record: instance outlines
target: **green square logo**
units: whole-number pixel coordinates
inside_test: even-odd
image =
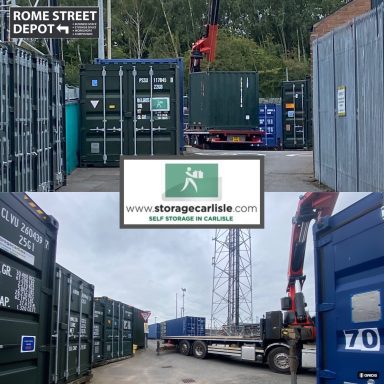
[[[217,198],[219,193],[218,182],[218,164],[165,164],[165,197],[203,198],[206,197]]]

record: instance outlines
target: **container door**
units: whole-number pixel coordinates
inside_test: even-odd
[[[39,57],[35,59],[36,64],[34,84],[35,92],[35,106],[34,110],[35,116],[35,127],[36,125],[34,141],[35,168],[36,190],[42,192],[47,192],[52,190],[51,156],[52,146],[50,131],[50,108],[51,106],[49,98],[49,63],[47,59]]]
[[[6,47],[0,46],[0,119],[0,173],[0,192],[7,192],[12,191],[11,180],[11,167],[12,163],[10,149],[11,130],[9,109],[10,91],[10,73],[8,49]]]
[[[125,93],[124,85],[127,76],[126,72],[122,66],[110,65],[103,66],[99,65],[93,65],[82,68],[81,77],[81,102],[82,106],[81,141],[81,163],[85,166],[92,165],[100,166],[119,165],[120,155],[124,154],[124,144],[125,138],[124,129]]]
[[[66,163],[65,132],[65,86],[63,82],[64,70],[61,63],[53,60],[51,64],[51,97],[52,113],[51,118],[52,140],[53,145],[52,150],[52,155],[53,159],[52,163],[53,171],[53,187],[55,190],[66,184],[66,175],[65,171]]]
[[[284,146],[287,148],[297,149],[306,147],[307,138],[306,135],[308,130],[307,127],[307,91],[305,82],[290,82],[283,85],[283,99],[284,121]]]
[[[179,137],[180,115],[181,105],[180,107],[178,81],[184,81],[178,78],[178,72],[175,65],[164,66],[164,65],[139,65],[133,65],[130,70],[129,85],[129,116],[132,116],[129,127],[129,133],[128,154],[139,155],[172,155],[177,154],[179,145],[178,144]]]
[[[351,218],[346,209],[346,215],[333,226],[341,226],[328,235],[316,240],[316,262],[317,290],[316,294],[318,321],[317,329],[318,371],[318,383],[367,384],[381,383],[384,378],[384,219],[384,207],[379,207],[369,212],[369,202],[375,196],[370,195],[359,207],[361,216],[345,225]]]
[[[13,56],[13,71],[14,91],[13,104],[14,116],[14,147],[13,145],[15,164],[15,191],[21,192],[34,190],[33,170],[33,128],[32,124],[33,120],[32,115],[33,83],[32,54],[28,52],[20,49],[15,49]]]

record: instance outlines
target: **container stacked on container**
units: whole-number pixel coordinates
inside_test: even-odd
[[[64,103],[64,68],[62,62],[54,59],[38,55],[11,44],[2,44],[0,48],[0,73],[2,97],[0,103],[0,156],[2,161],[1,170],[1,191],[5,192],[16,191],[48,191],[55,190],[65,184],[65,126]]]
[[[115,359],[127,357],[132,355],[132,328],[133,310],[130,306],[106,297],[99,297],[95,299],[95,306],[94,311],[95,315],[94,324],[94,365],[102,364]]]
[[[81,66],[80,73],[81,112],[80,162],[81,166],[119,166],[120,155],[176,155],[180,152],[183,123],[182,109],[183,105],[183,61],[179,59],[149,60],[98,60],[96,64]]]
[[[93,315],[94,295],[94,286],[86,282],[61,266],[56,263],[53,317],[54,328],[53,328],[51,368],[52,370],[52,383],[60,383],[73,381],[90,375],[92,364]]]
[[[0,289],[0,379],[1,383],[14,384],[25,383],[34,384],[49,383],[52,324],[52,313],[57,234],[58,228],[58,223],[53,217],[46,214],[25,195],[1,194],[0,199]]]

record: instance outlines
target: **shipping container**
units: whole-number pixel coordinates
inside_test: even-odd
[[[205,336],[205,327],[206,319],[203,317],[193,317],[188,316],[180,318],[174,319],[161,323],[161,327],[160,331],[161,335],[161,339],[169,336]]]
[[[257,72],[202,72],[189,74],[189,124],[186,134],[192,137],[200,133],[200,138],[212,144],[216,143],[237,144],[245,143],[257,145],[261,143],[258,127],[259,123],[258,109],[259,91],[259,77]]]
[[[133,308],[133,344],[137,345],[138,348],[143,348],[146,346],[145,343],[144,322],[144,319],[141,314],[142,312],[143,311],[137,308]]]
[[[282,146],[283,135],[282,130],[282,109],[280,104],[259,104],[259,127],[263,132],[263,146],[267,148],[276,149],[280,149]]]
[[[154,324],[150,324],[148,327],[149,332],[148,333],[148,338],[151,339],[160,339],[160,323],[156,323]]]
[[[94,328],[93,332],[94,342],[94,346],[93,357],[95,365],[117,359],[132,356],[132,328],[133,310],[131,306],[125,304],[106,297],[95,298],[94,317]]]
[[[49,383],[52,325],[52,313],[57,234],[58,228],[58,223],[53,217],[46,214],[26,195],[20,194],[5,194],[0,194],[0,292],[0,382],[5,384],[18,384],[22,383],[35,384]]]
[[[282,83],[282,105],[283,127],[283,146],[287,149],[308,149],[312,147],[313,143],[312,114],[311,89],[311,81],[309,78],[301,81],[287,81]]]
[[[53,324],[51,366],[51,383],[65,383],[90,376],[92,364],[93,315],[94,295],[94,286],[86,282],[82,279],[56,263],[55,274],[54,303],[53,312]]]
[[[373,8],[377,7],[384,2],[382,1],[384,0],[371,0],[371,7]]]
[[[120,155],[176,155],[180,152],[183,124],[183,61],[179,59],[172,59],[154,60],[98,60],[97,64],[83,65],[80,70],[81,117],[80,152],[80,162],[82,166],[119,166]]]
[[[381,382],[384,375],[384,309],[384,194],[375,192],[335,215],[321,222],[314,227],[317,326],[317,384],[355,383],[359,384]]]
[[[64,105],[64,70],[62,62],[30,52],[12,44],[0,44],[0,65],[1,91],[3,96],[0,103],[0,156],[2,160],[1,171],[1,192],[11,191],[23,192],[28,191],[50,191],[58,189],[65,184],[65,128]]]
[[[71,99],[66,101],[65,105],[66,123],[66,170],[68,175],[72,173],[79,165],[79,135],[80,113],[80,107],[79,100]]]

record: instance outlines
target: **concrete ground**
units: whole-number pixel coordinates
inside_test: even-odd
[[[155,341],[149,340],[149,349],[137,351],[136,355],[132,358],[93,369],[93,378],[90,384],[121,384],[125,383],[156,384],[181,384],[185,383],[208,384],[290,384],[290,376],[271,372],[267,366],[248,362],[238,361],[222,357],[212,357],[202,360],[185,356],[175,352],[163,352],[157,357],[155,350]],[[298,384],[314,384],[316,380],[315,373],[308,371],[298,375]]]
[[[294,192],[323,191],[326,189],[313,180],[313,159],[311,151],[261,151],[255,150],[251,151],[237,150],[205,150],[193,148],[188,148],[187,153],[199,156],[203,155],[216,156],[249,156],[260,155],[265,157],[265,191],[272,192]],[[68,178],[67,185],[59,190],[61,192],[92,192],[119,192],[119,168],[77,168]]]

